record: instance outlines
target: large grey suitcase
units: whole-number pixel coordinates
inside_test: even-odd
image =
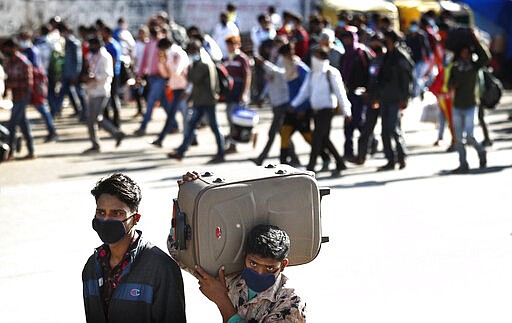
[[[289,257],[290,265],[298,265],[307,263],[313,260],[319,252],[321,243],[329,239],[321,236],[321,221],[320,206],[321,196],[329,194],[329,189],[320,189],[313,175],[286,165],[269,165],[262,167],[252,166],[218,173],[214,170],[202,173],[200,179],[184,183],[180,188],[174,203],[171,237],[173,248],[173,256],[191,270],[197,263],[211,274],[216,275],[220,266],[225,265],[226,274],[244,269],[244,244],[246,236],[252,227],[261,223],[277,225],[289,234],[291,242]]]

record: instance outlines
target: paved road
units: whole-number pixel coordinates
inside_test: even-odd
[[[418,122],[421,109],[411,106],[406,111],[403,123],[409,154],[407,169],[376,174],[376,167],[386,163],[380,152],[363,167],[350,166],[341,178],[330,178],[328,173],[316,174],[320,184],[332,187],[332,193],[323,200],[323,234],[330,236],[330,242],[323,245],[319,256],[310,264],[286,269],[290,282],[307,301],[309,322],[511,322],[512,316],[510,309],[512,282],[512,218],[510,214],[510,188],[512,152],[512,122],[507,119],[512,110],[512,94],[508,92],[498,109],[489,113],[488,120],[495,143],[488,151],[489,167],[484,170],[473,169],[468,175],[448,175],[445,171],[457,167],[457,154],[445,152],[448,142],[443,142],[441,147],[432,147],[436,137],[435,125]],[[204,164],[215,151],[214,137],[207,128],[199,130],[200,146],[192,148],[182,162],[170,161],[164,154],[180,144],[181,134],[168,135],[162,150],[146,143],[162,128],[164,114],[157,108],[147,137],[128,137],[117,150],[112,140],[105,136],[103,153],[95,156],[83,156],[79,153],[89,147],[85,126],[74,121],[68,108],[57,124],[60,135],[59,143],[42,144],[45,133],[42,123],[34,124],[38,159],[0,164],[0,309],[1,322],[84,322],[80,271],[99,240],[90,223],[95,203],[89,191],[101,176],[117,170],[125,171],[140,184],[143,191],[141,228],[145,236],[163,248],[170,223],[171,200],[177,193],[176,180],[184,171],[212,169]],[[184,273],[189,322],[206,322],[221,321],[216,308],[200,294],[194,277]],[[239,145],[239,153],[227,156],[228,162],[218,166],[222,171],[249,164],[247,158],[256,156],[263,146],[270,115],[269,108],[261,109],[261,123],[256,129],[260,138],[255,149],[249,144]],[[123,110],[123,128],[128,134],[136,129],[141,119],[133,120],[134,108],[128,107]],[[342,147],[341,119],[336,118],[332,136],[337,146]],[[307,161],[308,147],[298,136],[295,140],[303,164]],[[477,154],[471,148],[467,154],[471,166],[478,166]],[[275,143],[269,161],[275,162],[279,148]],[[0,111],[0,122],[8,119],[8,111]],[[30,118],[38,119],[37,112],[30,110]]]

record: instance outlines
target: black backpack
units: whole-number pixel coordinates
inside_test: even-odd
[[[217,71],[219,96],[219,101],[222,102],[224,101],[228,93],[232,90],[234,85],[234,81],[233,79],[229,74],[226,68],[220,63],[215,63],[216,71]]]
[[[484,84],[482,93],[480,94],[480,98],[481,104],[486,108],[490,109],[494,109],[499,102],[501,98],[503,92],[503,88],[502,84],[492,73],[489,69],[484,68],[482,72],[483,72]]]

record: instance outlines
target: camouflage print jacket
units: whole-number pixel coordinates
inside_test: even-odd
[[[295,293],[294,288],[285,288],[284,286],[288,278],[281,273],[273,286],[267,290],[260,293],[255,297],[248,301],[248,288],[240,273],[236,273],[226,276],[226,283],[228,290],[228,295],[238,314],[247,322],[305,322],[305,305]]]

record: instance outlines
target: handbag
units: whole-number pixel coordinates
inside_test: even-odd
[[[430,92],[426,92],[424,96],[422,113],[420,119],[421,122],[430,123],[437,123],[439,119],[439,113],[440,109],[437,102],[437,98]]]

